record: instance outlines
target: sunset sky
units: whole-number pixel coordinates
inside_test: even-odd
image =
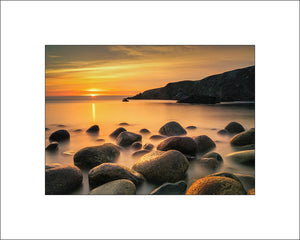
[[[46,59],[46,96],[75,96],[120,95],[131,96],[149,89],[162,87],[169,83],[184,80],[199,80],[210,75],[216,74],[235,69],[254,65],[254,46],[150,46],[91,46],[79,46],[47,45],[45,49]]]

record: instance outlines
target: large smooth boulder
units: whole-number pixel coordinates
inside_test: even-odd
[[[234,134],[239,133],[245,131],[244,127],[239,123],[235,122],[230,122],[225,128],[228,132]]]
[[[58,130],[51,134],[49,138],[50,142],[60,142],[69,141],[70,139],[70,135],[68,131],[63,129],[62,130]]]
[[[149,182],[158,183],[162,183],[169,182],[173,183],[183,179],[187,170],[189,166],[189,163],[185,156],[180,152],[176,150],[162,151],[156,150],[158,151],[153,151],[143,156],[138,160],[134,164],[132,168],[136,171],[142,174]]]
[[[188,137],[184,137],[174,136],[175,137],[170,137],[164,140],[157,146],[157,150],[165,151],[170,150],[177,150],[183,153],[183,154],[194,155],[196,154],[197,150],[197,145],[193,138]]]
[[[126,131],[126,129],[122,127],[118,128],[109,135],[110,137],[115,139],[116,138],[120,135],[119,134],[125,131]]]
[[[250,129],[244,132],[242,132],[234,136],[230,141],[231,145],[236,146],[243,146],[248,145],[255,144],[255,129],[253,128]]]
[[[187,195],[245,195],[246,193],[241,183],[231,178],[226,177],[214,176],[206,176],[208,177],[204,177],[197,180],[190,186],[186,192]]]
[[[247,150],[243,151],[240,151],[231,153],[226,155],[227,158],[233,161],[244,165],[253,166],[255,165],[255,150]]]
[[[136,193],[136,186],[130,180],[124,179],[118,179],[120,180],[116,180],[109,182],[108,182],[92,190],[89,194],[92,195],[135,195]]]
[[[69,193],[77,188],[81,185],[83,177],[81,172],[80,169],[74,166],[64,166],[60,167],[57,167],[49,168],[45,170],[45,194],[48,195],[66,194]]]
[[[180,182],[172,183],[166,183],[155,189],[149,194],[151,195],[184,195],[187,187],[187,184],[183,181],[178,181]]]
[[[94,188],[107,182],[120,179],[127,179],[131,181],[136,185],[138,185],[144,181],[145,180],[143,176],[139,173],[133,170],[121,165],[113,163],[104,163],[100,165],[95,167],[89,171],[88,175],[90,187]]]
[[[94,134],[98,134],[100,130],[98,125],[94,125],[92,126],[88,129],[86,131],[87,133]]]
[[[89,147],[84,148],[78,151],[74,156],[74,164],[79,167],[82,168],[92,168],[106,162],[115,162],[118,158],[120,154],[120,152],[118,148],[113,144],[109,143],[105,143],[105,144],[99,146]]]
[[[178,123],[174,121],[172,121],[165,124],[165,125],[160,128],[159,133],[163,135],[169,136],[184,135],[187,133],[185,129]]]
[[[212,139],[205,135],[202,135],[195,138],[194,139],[197,145],[197,149],[198,153],[205,153],[210,151],[214,149],[216,146],[215,142]]]
[[[141,141],[142,140],[142,136],[141,135],[126,131],[122,132],[121,132],[117,138],[117,143],[119,146],[126,147],[130,147],[131,144],[137,141]]]
[[[205,154],[201,157],[204,158],[212,158],[216,159],[219,163],[222,163],[223,161],[223,159],[220,154],[219,154],[215,152],[209,152]]]

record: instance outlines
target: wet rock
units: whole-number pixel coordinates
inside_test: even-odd
[[[125,122],[123,122],[118,124],[121,126],[129,126],[129,124]]]
[[[195,141],[197,145],[197,149],[198,153],[204,153],[208,152],[212,150],[216,147],[216,145],[212,139],[205,135],[202,135],[195,138]]]
[[[221,135],[228,135],[229,133],[226,129],[222,129],[217,132],[217,133]]]
[[[220,163],[224,162],[223,161],[223,159],[220,154],[219,154],[215,152],[210,152],[205,154],[201,157],[204,158],[214,158]]]
[[[120,133],[127,131],[125,130],[127,129],[121,127],[119,128],[118,128],[113,132],[109,135],[110,137],[114,138],[114,139],[118,137]]]
[[[132,142],[131,148],[135,150],[139,150],[143,147],[142,146],[141,142],[134,142],[133,144]]]
[[[50,164],[46,164],[45,167],[46,171],[48,169],[59,167],[63,166],[62,165],[58,163],[52,163]]]
[[[151,195],[184,195],[187,187],[187,184],[183,181],[178,181],[180,182],[172,183],[166,183],[155,189],[149,194]]]
[[[234,134],[239,133],[245,131],[244,127],[239,123],[235,122],[230,122],[225,128],[228,132]]]
[[[167,138],[165,137],[167,136],[157,135],[153,135],[149,138],[152,140],[159,140]]]
[[[183,135],[187,133],[185,129],[178,123],[174,121],[166,123],[164,126],[163,126],[160,128],[159,133],[163,135],[170,136]]]
[[[225,156],[229,159],[233,161],[244,165],[253,166],[255,165],[255,150],[247,150],[243,151],[240,151],[231,153]]]
[[[242,132],[234,136],[230,141],[231,145],[236,146],[243,146],[253,144],[255,143],[255,130],[256,129],[252,128],[247,131],[243,132]]]
[[[126,131],[120,133],[116,140],[118,145],[124,147],[128,147],[133,143],[137,141],[141,141],[142,140],[142,136],[141,135]]]
[[[66,130],[58,130],[51,134],[49,138],[50,142],[60,142],[69,141],[70,139],[70,135],[68,131]]]
[[[157,150],[144,155],[135,162],[132,168],[136,171],[142,174],[149,182],[158,183],[162,183],[169,182],[173,183],[183,179],[188,168],[189,163],[185,156],[180,152],[176,150],[162,151]]]
[[[196,126],[190,126],[186,127],[186,129],[193,130],[197,128]]]
[[[120,152],[118,148],[113,144],[109,143],[105,143],[105,144],[99,146],[89,147],[84,148],[78,151],[74,156],[74,164],[79,167],[84,168],[92,168],[106,162],[115,162],[118,158],[120,154]]]
[[[104,184],[92,190],[89,194],[92,195],[135,195],[136,193],[136,186],[129,180],[125,179],[121,179],[119,180],[115,180]]]
[[[140,150],[133,153],[132,156],[134,158],[138,158],[150,152],[150,150],[143,149],[145,150]]]
[[[98,134],[100,129],[99,130],[99,126],[98,125],[94,125],[92,126],[88,129],[85,131],[88,133],[94,134]]]
[[[255,188],[253,188],[247,191],[247,195],[255,195]]]
[[[220,162],[216,161],[218,160],[214,158],[205,158],[201,157],[203,158],[197,159],[197,163],[200,164],[206,168],[210,169],[211,170],[215,170],[220,167]]]
[[[154,145],[150,143],[146,143],[143,147],[146,151],[147,150],[151,151],[154,147]]]
[[[150,132],[148,129],[144,128],[139,131],[139,132],[143,134],[149,134]]]
[[[127,179],[131,181],[136,185],[140,184],[145,180],[143,176],[139,173],[133,170],[121,165],[113,163],[104,163],[90,170],[88,174],[89,181],[90,187],[94,188],[107,182],[120,179]]]
[[[48,145],[45,150],[49,152],[53,152],[51,153],[56,152],[58,151],[58,143],[52,143]]]
[[[169,137],[161,142],[157,147],[157,150],[165,151],[170,150],[177,150],[184,154],[193,155],[195,155],[197,151],[197,145],[195,141],[192,138],[188,137],[183,137],[175,136],[173,137]]]
[[[190,186],[186,192],[187,195],[245,195],[246,193],[241,183],[231,178],[226,177],[214,176],[206,176],[208,177],[204,177],[197,180]]]
[[[64,167],[60,167],[50,168],[45,171],[45,193],[46,195],[59,194],[65,194],[69,193],[77,188],[81,185],[83,177],[81,172],[80,169],[74,166],[66,166]]]

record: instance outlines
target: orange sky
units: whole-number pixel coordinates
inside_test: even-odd
[[[131,96],[149,89],[165,86],[168,82],[174,82],[184,80],[199,80],[207,76],[235,69],[254,65],[254,46],[153,46],[149,45],[143,46],[95,46],[47,45],[45,49],[46,59],[46,96],[54,96],[107,95],[122,95]]]

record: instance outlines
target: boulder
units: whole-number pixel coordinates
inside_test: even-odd
[[[98,166],[97,166],[90,170],[88,174],[89,182],[91,188],[94,188],[103,184],[114,180],[123,179],[127,179],[131,181],[136,185],[140,184],[145,180],[143,176],[139,173],[133,170],[121,165],[113,163],[104,163]]]
[[[89,194],[92,195],[135,195],[136,193],[136,186],[129,180],[125,179],[121,179],[119,180],[115,180],[104,184],[92,190]]]
[[[230,141],[231,145],[234,146],[243,146],[253,144],[255,144],[255,130],[256,129],[252,128],[247,131],[243,132],[242,132],[234,136]]]
[[[94,141],[101,142],[105,142],[105,139],[97,139]]]
[[[212,150],[216,147],[216,145],[212,139],[205,135],[202,135],[195,138],[195,141],[197,145],[197,149],[198,153],[204,153],[208,152]]]
[[[201,157],[204,158],[214,158],[220,163],[224,162],[223,161],[223,159],[220,154],[219,154],[215,152],[209,152],[205,154]]]
[[[245,131],[244,127],[239,123],[235,122],[230,122],[225,128],[229,133],[234,134],[239,133]]]
[[[134,158],[138,158],[150,152],[150,150],[144,149],[142,150],[140,150],[133,153],[132,156]]]
[[[110,137],[115,139],[116,138],[118,137],[120,133],[127,131],[126,130],[126,129],[121,127],[119,128],[118,128],[109,135]]]
[[[66,130],[58,130],[51,134],[49,138],[50,142],[60,142],[69,141],[70,139],[70,135],[68,131]]]
[[[247,150],[243,151],[240,151],[231,153],[225,156],[229,159],[233,161],[244,165],[253,166],[255,165],[255,150]]]
[[[217,133],[221,135],[228,135],[229,133],[226,129],[222,129],[217,132]]]
[[[83,177],[81,172],[80,169],[74,166],[63,166],[65,167],[60,167],[48,168],[45,172],[45,194],[48,195],[66,194],[69,193],[77,188],[81,185]]]
[[[170,150],[177,150],[184,154],[193,155],[195,155],[197,151],[197,145],[195,141],[191,138],[189,137],[185,137],[175,136],[173,137],[169,137],[161,142],[157,147],[157,150],[165,151]]]
[[[149,134],[150,132],[148,129],[144,128],[139,131],[139,132],[143,134]]]
[[[98,125],[94,125],[92,126],[88,129],[85,131],[88,133],[94,134],[98,134],[100,129],[99,130],[99,126]]]
[[[48,145],[45,150],[49,152],[57,152],[58,150],[58,143],[52,143]]]
[[[159,133],[163,135],[169,136],[184,135],[187,133],[185,129],[178,123],[174,121],[172,121],[165,124],[165,125],[160,128]]]
[[[129,124],[125,122],[123,122],[118,124],[121,126],[129,126]]]
[[[152,140],[159,140],[167,138],[165,137],[167,136],[157,135],[153,135],[149,138]]]
[[[220,162],[216,161],[218,160],[214,158],[205,158],[201,157],[203,158],[197,159],[197,163],[200,164],[206,168],[210,169],[211,170],[215,170],[220,166]]]
[[[143,147],[146,151],[147,150],[151,151],[154,147],[154,145],[150,143],[146,143]]]
[[[118,145],[124,147],[128,147],[133,143],[137,141],[141,141],[142,140],[142,136],[141,135],[126,131],[120,133],[116,140]]]
[[[186,129],[193,130],[197,128],[196,126],[190,126],[186,127]]]
[[[105,144],[99,146],[87,147],[80,150],[74,155],[74,164],[79,167],[82,168],[92,168],[106,162],[115,162],[118,158],[120,154],[120,152],[118,148],[113,144],[109,143],[105,143]]]
[[[247,191],[247,195],[255,195],[255,188],[253,188]]]
[[[231,178],[226,177],[214,176],[207,176],[197,180],[190,186],[186,192],[187,195],[245,195],[246,193],[241,183]]]
[[[142,147],[142,143],[140,142],[135,142],[131,144],[131,148],[135,150],[140,150]]]
[[[158,183],[162,183],[169,182],[173,183],[183,179],[187,170],[189,166],[189,163],[185,156],[180,152],[176,150],[162,151],[156,150],[158,151],[153,151],[144,155],[140,159],[135,162],[132,168],[136,171],[142,174],[149,182]]]
[[[184,195],[187,187],[187,184],[183,181],[178,181],[180,182],[172,183],[166,183],[155,189],[149,194],[151,195]]]

